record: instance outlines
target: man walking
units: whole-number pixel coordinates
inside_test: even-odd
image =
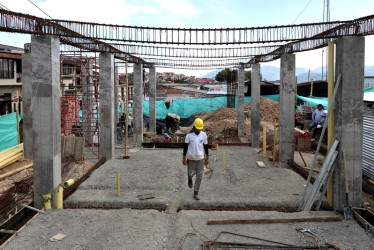
[[[198,195],[205,165],[209,164],[208,144],[206,132],[201,131],[203,128],[203,120],[199,118],[196,118],[193,124],[193,129],[186,135],[184,148],[183,153],[183,165],[187,165],[188,175],[188,185],[191,189],[193,186],[192,177],[196,174],[196,178],[194,188],[194,194],[193,196],[195,200],[200,200]]]

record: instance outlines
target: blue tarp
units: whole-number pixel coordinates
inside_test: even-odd
[[[1,116],[0,117],[0,152],[7,149],[17,145],[18,143],[17,123],[16,116],[16,112],[9,114]],[[19,120],[21,120],[23,115],[19,115]]]

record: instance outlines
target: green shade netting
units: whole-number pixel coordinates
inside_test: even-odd
[[[15,112],[10,114],[0,116],[0,152],[7,149],[17,145],[18,143],[17,122],[16,118],[16,114]],[[19,120],[21,120],[23,115],[19,115]]]
[[[297,98],[313,105],[313,106],[317,106],[318,104],[322,104],[325,109],[327,110],[328,108],[328,99],[323,97],[305,97],[297,95],[296,96]]]
[[[164,119],[168,113],[173,113],[178,115],[182,118],[187,118],[194,114],[204,112],[211,113],[217,109],[221,107],[227,107],[227,96],[221,97],[204,98],[182,99],[178,99],[173,101],[171,106],[167,109],[163,101],[156,101],[156,119]],[[149,116],[149,101],[143,101],[143,115]],[[261,97],[269,98],[275,101],[279,101],[279,95],[266,95]],[[245,97],[244,99],[245,105],[249,103],[252,97]],[[238,101],[236,97],[235,104],[236,108]]]

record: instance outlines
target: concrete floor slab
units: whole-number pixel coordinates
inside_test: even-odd
[[[284,223],[260,224],[213,225],[206,225],[209,219],[281,218],[288,217],[322,216],[335,215],[328,211],[293,213],[282,213],[274,211],[182,211],[178,213],[170,214],[149,209],[145,210],[125,209],[106,210],[86,209],[68,209],[64,210],[53,210],[38,216],[5,246],[6,250],[19,249],[178,249],[186,233],[192,233],[196,235],[189,235],[183,245],[183,249],[201,249],[201,244],[207,240],[214,240],[220,232],[225,231],[283,243],[301,246],[317,246],[314,240],[297,231],[300,228],[308,228],[322,244],[329,243],[337,246],[341,249],[372,249],[374,242],[373,238],[364,231],[355,221],[320,222]],[[271,244],[268,242],[227,235],[223,235],[219,240],[244,243]],[[63,234],[67,237],[60,241],[52,242],[50,238],[58,234]]]
[[[210,165],[214,170],[213,174],[204,175],[200,191],[201,200],[196,202],[193,198],[193,191],[187,185],[187,173],[186,166],[182,165],[182,149],[138,149],[130,150],[130,159],[119,159],[122,151],[118,150],[116,159],[107,162],[93,173],[65,202],[66,206],[71,207],[75,206],[82,207],[131,207],[142,208],[146,207],[164,209],[168,203],[175,201],[181,203],[181,208],[215,209],[220,208],[252,208],[275,209],[297,209],[306,183],[304,179],[290,169],[275,168],[272,163],[265,160],[266,168],[260,168],[256,165],[256,161],[261,160],[261,155],[255,152],[254,148],[243,146],[223,146],[219,148],[220,157],[216,160],[216,151],[210,151]],[[116,197],[116,171],[120,171],[121,181],[121,197]],[[147,200],[140,200],[136,197],[143,194],[153,194],[156,198]],[[225,152],[225,168],[223,168],[222,157],[222,152]]]

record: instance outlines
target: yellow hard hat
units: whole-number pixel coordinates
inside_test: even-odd
[[[196,118],[193,124],[193,126],[197,129],[201,129],[199,130],[203,129],[203,120],[200,118]]]
[[[169,114],[168,112],[167,116],[171,116],[170,112]]]
[[[132,115],[132,112],[129,112],[129,115]]]

